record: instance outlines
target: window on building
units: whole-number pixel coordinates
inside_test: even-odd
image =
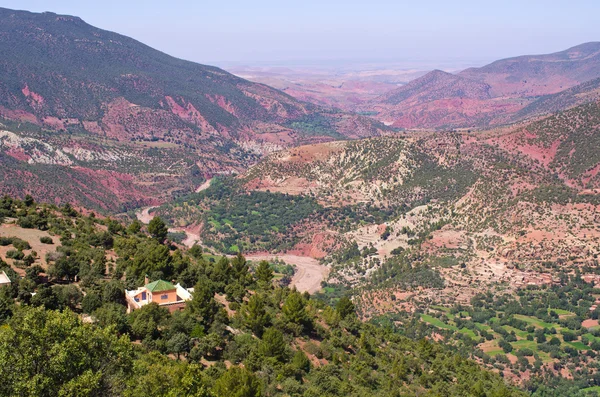
[[[161,295],[161,300],[165,300],[168,299],[168,295],[166,293],[165,295]]]

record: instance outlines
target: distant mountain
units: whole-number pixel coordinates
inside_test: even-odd
[[[306,136],[354,136],[357,132],[347,130],[342,122],[345,116],[337,114],[325,114],[316,106],[301,102],[277,90],[239,78],[218,68],[181,60],[165,54],[127,37],[90,26],[79,18],[48,13],[38,14],[0,8],[0,51],[3,55],[0,61],[0,114],[8,118],[25,120],[54,129],[82,130],[114,138],[135,139],[157,138],[166,140],[193,141],[199,137],[214,136],[244,140],[256,138],[261,141],[301,140]],[[314,131],[293,128],[288,124],[295,120],[305,121],[317,113],[330,120],[331,129]],[[358,123],[364,123],[366,136],[377,134],[377,128],[370,121],[350,116]],[[276,125],[278,130],[276,134],[271,133]],[[282,133],[290,136],[283,139]]]
[[[557,93],[543,96],[531,103],[512,116],[515,121],[537,116],[548,114],[567,109],[578,105],[600,100],[600,77],[578,85]]]
[[[580,45],[554,54],[516,57],[497,61],[483,67],[467,69],[455,75],[436,70],[401,87],[385,94],[366,104],[360,106],[361,111],[378,113],[375,117],[398,127],[413,128],[474,128],[504,124],[534,116],[550,113],[583,103],[594,98],[597,82],[585,83],[600,77],[600,42],[593,42]]]
[[[195,182],[188,178],[191,170],[205,177],[218,173],[240,171],[265,152],[302,143],[379,135],[386,127],[370,118],[323,108],[301,101],[268,86],[247,81],[218,68],[177,59],[127,37],[91,26],[79,18],[51,13],[33,13],[0,8],[0,117],[6,134],[0,137],[0,150],[12,160],[0,162],[0,174],[13,175],[11,183],[0,184],[0,193],[18,193],[14,186],[26,186],[32,175],[64,175],[59,178],[34,178],[37,187],[27,190],[40,198],[61,200],[62,195],[70,201],[103,209],[126,208],[165,199],[164,193],[193,189]],[[108,146],[116,146],[118,179],[127,183],[106,184],[102,189],[113,193],[116,199],[105,193],[94,198],[90,188],[96,185],[110,161],[98,162],[94,156],[77,158],[80,148],[102,153]],[[37,149],[63,152],[68,161],[56,163],[38,155]],[[47,197],[53,191],[52,182],[78,180],[64,185],[63,194]],[[149,142],[148,147],[133,144]],[[173,175],[175,179],[164,179],[165,175]],[[33,148],[31,138],[39,142]],[[50,150],[42,144],[51,144]]]
[[[398,127],[405,128],[452,128],[458,126],[472,127],[487,123],[500,112],[504,112],[508,107],[512,111],[519,110],[514,108],[514,104],[503,101],[494,100],[490,94],[491,88],[488,84],[439,70],[435,70],[407,84],[381,96],[369,104],[362,107],[363,111],[377,112],[377,118]]]
[[[423,76],[414,80],[403,86],[383,95],[379,98],[382,102],[395,105],[405,101],[430,101],[448,98],[486,99],[490,98],[490,86],[484,83],[480,83],[466,78],[439,70],[435,70]]]
[[[461,72],[461,76],[486,83],[493,87],[492,92],[494,96],[501,96],[505,95],[536,96],[555,93],[583,82],[600,77],[600,42],[592,42],[583,44],[555,53],[543,55],[532,55],[522,56],[500,60],[479,68],[471,68]]]

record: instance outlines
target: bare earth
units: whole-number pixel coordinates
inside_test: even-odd
[[[151,221],[153,217],[150,213],[151,209],[157,208],[154,206],[150,206],[152,207],[147,207],[140,210],[136,212],[136,216],[139,221],[145,224],[147,224]]]
[[[277,259],[282,260],[287,263],[296,266],[296,273],[292,279],[291,286],[295,286],[298,291],[303,292],[307,291],[311,294],[317,292],[321,289],[321,281],[325,279],[329,272],[329,267],[322,265],[314,258],[285,254],[281,255],[261,254],[250,254],[245,257],[249,260],[257,261],[266,260],[273,260]]]
[[[211,184],[212,179],[209,179],[207,180],[194,191],[197,193],[198,193],[202,191],[208,189],[206,188],[210,187],[210,182]]]

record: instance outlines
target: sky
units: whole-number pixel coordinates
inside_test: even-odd
[[[94,26],[126,35],[167,53],[185,59],[218,66],[237,65],[260,66],[295,65],[345,65],[365,63],[434,64],[482,64],[509,56],[555,52],[581,43],[600,40],[600,0],[506,0],[500,1],[478,0],[386,0],[242,0],[198,0],[194,1],[118,0],[91,1],[79,0],[0,0],[0,7],[40,12],[45,11],[78,16]]]

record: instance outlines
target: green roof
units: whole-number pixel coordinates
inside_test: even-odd
[[[145,288],[149,290],[151,292],[159,292],[164,291],[173,290],[176,288],[172,283],[162,280],[158,280],[153,282],[146,285]]]

